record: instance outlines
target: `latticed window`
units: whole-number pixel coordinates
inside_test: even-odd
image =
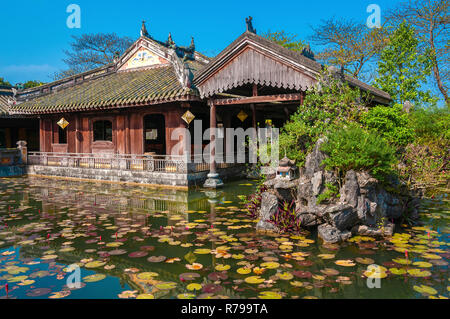
[[[102,120],[98,121],[95,121],[93,125],[93,131],[94,141],[112,141],[112,122],[107,120]]]

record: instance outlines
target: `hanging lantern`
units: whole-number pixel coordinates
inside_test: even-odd
[[[244,122],[247,119],[248,115],[249,114],[245,113],[242,109],[237,115],[237,117],[242,121],[240,122]]]
[[[57,125],[58,125],[63,129],[65,129],[69,124],[69,122],[62,117],[57,123]]]
[[[193,114],[188,110],[183,114],[182,118],[189,126],[190,122],[195,119],[195,115]]]

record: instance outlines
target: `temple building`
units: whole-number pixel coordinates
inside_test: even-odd
[[[210,127],[232,128],[240,127],[245,128],[261,126],[268,120],[276,127],[281,127],[303,100],[308,90],[315,85],[323,66],[314,60],[314,55],[308,47],[301,52],[294,52],[256,34],[251,19],[247,18],[247,30],[214,58],[209,58],[196,51],[193,38],[189,46],[177,46],[170,33],[166,42],[155,40],[148,32],[143,22],[140,37],[121,56],[117,56],[112,64],[37,87],[19,91],[16,97],[17,103],[10,108],[10,114],[39,117],[39,152],[29,153],[30,174],[74,178],[98,179],[179,186],[202,185],[204,180],[208,178],[207,186],[220,186],[219,176],[236,175],[242,167],[225,163],[187,163],[172,154],[173,149],[182,138],[175,140],[171,138],[173,131],[178,128],[192,129],[191,120],[202,120],[204,130]],[[352,86],[370,93],[374,104],[388,104],[391,97],[386,93],[342,73],[342,78]],[[193,144],[190,150],[182,147],[176,155],[182,156],[202,149],[208,141],[198,145]],[[218,137],[213,130],[210,137],[212,145]]]

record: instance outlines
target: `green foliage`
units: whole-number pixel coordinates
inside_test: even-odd
[[[415,104],[428,103],[432,104],[436,102],[436,98],[432,96],[430,90],[421,90],[421,86],[430,74],[432,66],[430,55],[428,51],[423,54],[419,54],[419,41],[416,37],[414,28],[404,21],[393,33],[389,39],[389,43],[382,51],[378,65],[378,76],[375,80],[375,86],[389,93],[395,103],[403,104],[406,100]]]
[[[44,84],[46,83],[38,81],[30,80],[26,82],[23,85],[24,89],[26,89],[39,86]]]
[[[12,86],[10,82],[6,81],[3,77],[0,77],[0,85],[5,86]]]
[[[297,35],[288,33],[283,30],[282,31],[278,31],[272,32],[270,30],[263,34],[262,33],[262,37],[264,37],[288,49],[295,51],[301,52],[306,45],[305,44],[302,40],[297,40]]]
[[[338,186],[334,185],[330,183],[326,183],[325,185],[326,187],[325,191],[322,194],[318,195],[316,200],[317,202],[317,204],[321,204],[323,202],[334,198],[339,197],[339,190]]]
[[[328,135],[328,141],[322,145],[321,150],[330,156],[323,161],[327,169],[333,170],[337,172],[339,176],[344,176],[347,171],[352,170],[368,170],[372,175],[380,180],[384,180],[386,176],[392,173],[392,167],[395,162],[394,149],[374,132],[367,131],[355,124],[352,124],[347,127],[337,130]]]
[[[410,114],[410,119],[411,125],[414,130],[417,137],[421,139],[430,139],[443,138],[449,140],[450,138],[450,108],[440,108],[433,106],[434,107],[422,108],[417,108],[413,110]]]
[[[365,100],[358,89],[353,89],[339,79],[331,76],[325,71],[322,74],[319,80],[320,85],[308,92],[302,105],[300,105],[296,113],[292,115],[290,119],[281,130],[279,139],[280,143],[280,154],[284,157],[284,151],[289,158],[297,160],[298,165],[303,165],[306,155],[313,147],[318,138],[323,135],[355,120],[359,120],[359,114],[367,109],[361,101]]]
[[[373,130],[378,133],[390,143],[398,147],[403,147],[413,141],[414,137],[414,130],[410,125],[408,114],[402,111],[402,107],[398,104],[393,107],[377,106],[369,110],[362,118],[362,122],[368,129]]]

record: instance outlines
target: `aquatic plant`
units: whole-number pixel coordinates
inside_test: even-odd
[[[284,201],[283,205],[278,207],[278,211],[271,217],[270,222],[276,226],[280,231],[285,232],[292,232],[299,233],[301,230],[301,220],[297,217],[296,212],[294,206],[294,200],[290,203]]]
[[[250,218],[254,219],[258,218],[259,214],[259,210],[261,206],[262,195],[266,190],[267,192],[267,188],[264,184],[259,184],[255,192],[247,197],[244,207],[248,212],[250,216]]]

